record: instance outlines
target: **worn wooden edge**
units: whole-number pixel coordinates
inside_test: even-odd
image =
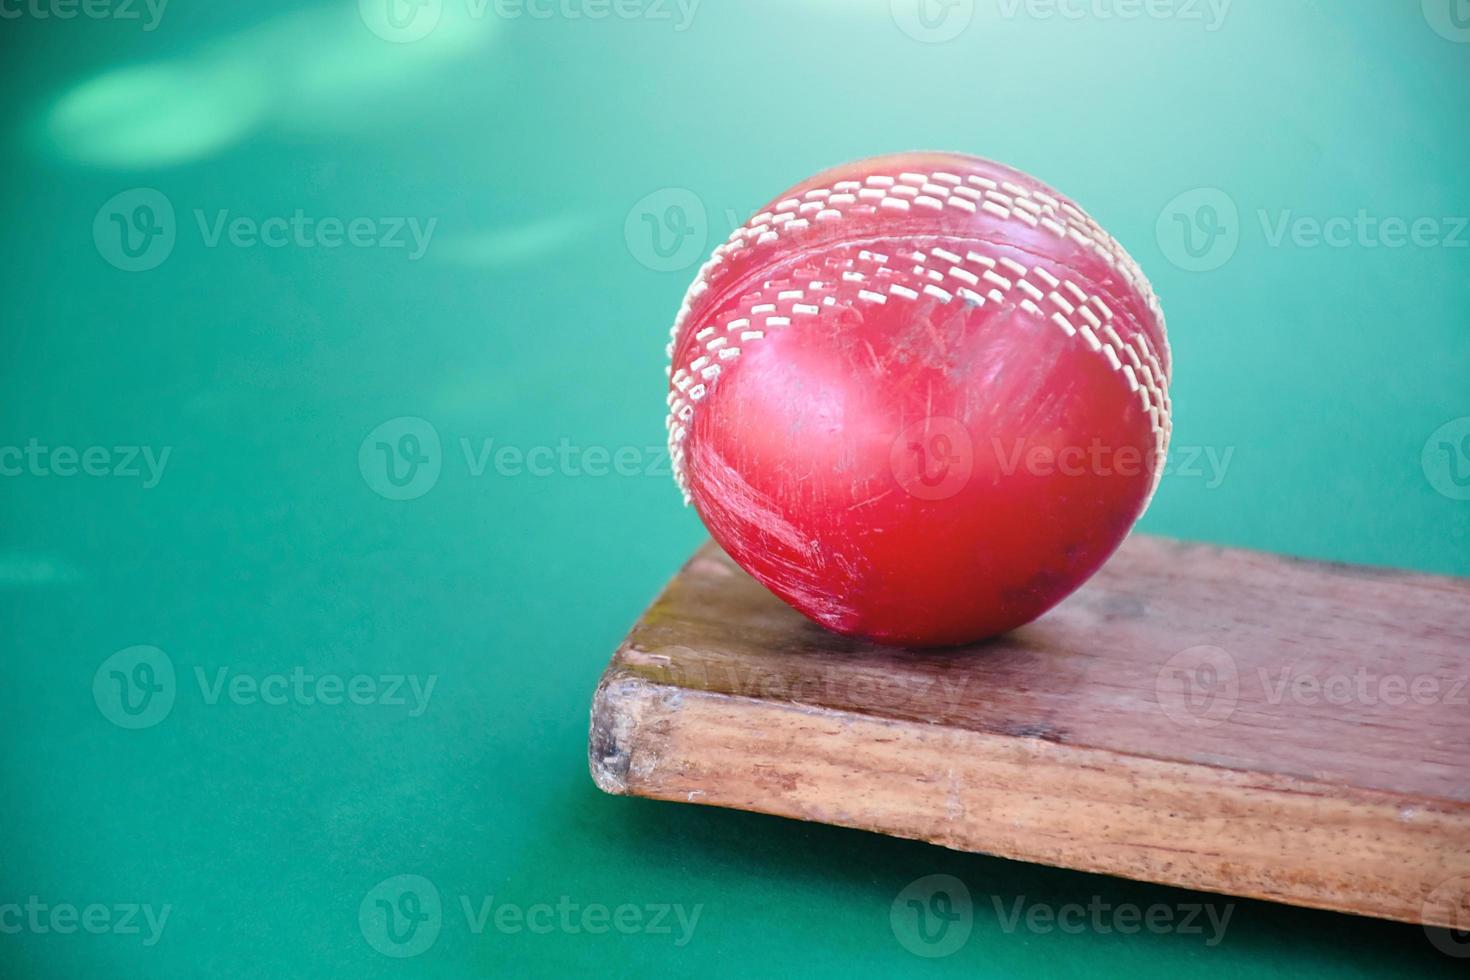
[[[602,677],[592,703],[589,748],[591,776],[604,792],[746,810],[928,841],[948,848],[1231,895],[1434,926],[1465,928],[1470,911],[1470,807],[1447,801],[1410,800],[1399,795],[1287,777],[1125,755],[1112,751],[688,689],[649,681],[620,666],[626,643]]]

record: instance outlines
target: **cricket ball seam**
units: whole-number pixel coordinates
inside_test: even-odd
[[[1158,410],[1167,406],[1167,396],[1156,381],[1164,371],[1142,331],[1131,334],[1147,361],[1143,363],[1113,327],[1114,313],[1101,296],[1089,293],[1069,279],[1060,279],[1039,265],[1030,269],[1006,257],[995,260],[969,249],[963,258],[937,245],[927,254],[916,250],[908,256],[918,263],[911,272],[925,280],[922,293],[947,305],[957,296],[973,307],[983,306],[988,298],[1000,303],[1016,288],[1028,294],[1019,305],[1027,313],[1050,320],[1071,337],[1080,335],[1092,351],[1104,354],[1113,370],[1124,374],[1132,392],[1143,391],[1144,410],[1150,414],[1156,434],[1167,427],[1167,419],[1160,419]],[[695,334],[695,342],[704,342],[705,355],[696,354],[690,363],[674,372],[669,400],[674,418],[679,416],[680,392],[688,392],[694,371],[710,381],[720,373],[719,365],[710,363],[712,356],[724,361],[738,356],[741,348],[728,346],[728,336],[713,336],[718,329],[710,324]],[[763,339],[765,331],[748,329],[753,324],[747,316],[727,321],[725,328],[727,334],[739,328],[741,341]],[[908,299],[919,299],[919,291],[895,283],[888,287],[888,294]],[[820,311],[816,304],[793,303],[790,313],[813,316]],[[858,298],[868,302],[887,302],[885,294],[859,288]],[[802,289],[779,290],[777,301],[804,299]],[[865,283],[869,277],[858,271],[844,271],[841,278],[850,283]],[[767,315],[764,327],[786,327],[790,317]],[[859,256],[885,265],[889,256],[863,249]],[[931,257],[950,264],[945,272],[923,267]],[[777,304],[754,305],[751,312],[774,314]],[[952,287],[953,292],[940,288],[947,275],[965,284]],[[1018,278],[1008,279],[995,272],[998,263]],[[983,267],[982,276],[963,267],[967,261]],[[1036,303],[1044,301],[1057,308],[1048,316]],[[986,296],[975,291],[982,281],[992,286]],[[1032,274],[1041,280],[1049,291],[1044,291],[1029,280]],[[820,291],[826,284],[813,280],[808,288]],[[822,305],[835,305],[834,297],[822,297]],[[774,288],[772,279],[762,284],[763,292]],[[1066,299],[1058,290],[1066,290],[1077,302]],[[1079,314],[1084,322],[1078,324],[1068,318]],[[1122,364],[1122,356],[1127,356],[1132,364]]]
[[[683,446],[696,407],[743,349],[729,343],[736,330],[742,345],[764,339],[767,330],[789,327],[792,316],[819,315],[821,307],[837,303],[832,295],[821,296],[821,303],[796,301],[808,298],[802,289],[779,289],[775,303],[752,304],[749,312],[766,316],[759,329],[752,329],[752,317],[740,316],[727,321],[722,332],[713,324],[704,324],[687,347],[687,362],[676,370],[673,365],[676,346],[696,301],[709,289],[709,277],[731,252],[772,243],[815,222],[838,220],[846,216],[835,204],[869,215],[881,207],[904,213],[916,206],[938,211],[947,205],[974,215],[979,209],[1003,221],[1018,221],[1089,249],[1122,277],[1126,286],[1144,300],[1161,342],[1163,359],[1153,353],[1143,323],[1129,321],[1136,350],[1113,328],[1114,314],[1103,297],[1037,265],[1029,268],[1005,255],[993,258],[968,247],[991,245],[1025,252],[1020,244],[942,230],[905,236],[943,242],[965,249],[964,257],[939,246],[908,253],[922,288],[891,283],[886,294],[861,287],[857,300],[886,304],[888,295],[913,302],[923,296],[946,305],[958,297],[972,310],[991,300],[1000,305],[1017,289],[1027,295],[1018,305],[1027,314],[1052,323],[1102,357],[1140,399],[1154,438],[1157,460],[1148,499],[1157,491],[1170,436],[1169,353],[1162,310],[1145,275],[1130,255],[1080,208],[1047,194],[973,173],[962,177],[942,170],[926,174],[904,171],[896,177],[877,174],[809,190],[754,215],[709,257],[689,288],[671,330],[667,427],[672,472],[687,504],[690,498]],[[774,254],[723,289],[722,300],[765,272],[791,264],[792,255]],[[866,240],[821,242],[811,256],[839,253]],[[841,279],[852,284],[866,281],[849,259]],[[889,256],[865,249],[858,256],[886,267]],[[763,300],[778,280],[766,279],[756,292]],[[949,264],[947,269],[927,268],[930,258]],[[818,293],[828,284],[814,279],[807,288]],[[790,302],[789,316],[777,314],[779,302]],[[900,246],[897,237],[872,239]],[[1047,287],[1045,291],[1030,280],[1033,275]],[[1048,317],[1040,303],[1053,307]]]
[[[812,188],[799,197],[782,199],[771,210],[757,213],[713,250],[687,291],[671,330],[669,355],[694,301],[708,289],[708,277],[732,253],[756,245],[776,243],[783,227],[794,232],[811,226],[801,214],[814,214],[813,220],[824,221],[875,214],[879,206],[902,212],[910,212],[909,198],[922,207],[941,212],[946,205],[973,215],[982,210],[1003,221],[1016,220],[1093,251],[1141,295],[1160,326],[1166,363],[1169,355],[1161,307],[1145,274],[1123,247],[1080,207],[1039,190],[1031,191],[1009,181],[997,181],[979,174],[968,174],[963,178],[945,171],[936,171],[927,175],[905,171],[896,176],[876,174],[857,180],[836,181],[830,188]],[[838,203],[854,208],[849,213],[830,206]],[[865,199],[879,204],[860,204]]]
[[[1126,343],[1113,326],[1115,315],[1105,299],[1039,266],[1029,268],[1006,256],[994,259],[967,248],[964,257],[937,244],[926,253],[916,250],[906,256],[917,263],[911,273],[924,281],[920,291],[898,283],[889,284],[885,293],[863,288],[856,294],[862,302],[886,303],[889,296],[915,302],[924,295],[946,305],[960,297],[970,309],[1007,300],[1016,289],[1027,294],[1017,306],[1028,314],[1059,327],[1068,338],[1077,338],[1108,361],[1111,370],[1121,375],[1140,400],[1155,439],[1155,451],[1162,460],[1171,432],[1167,377],[1143,330],[1134,330]],[[687,497],[682,445],[696,404],[712,391],[716,380],[743,349],[729,344],[736,332],[743,346],[765,338],[768,330],[789,327],[793,316],[818,315],[822,306],[836,305],[833,295],[821,296],[821,304],[806,302],[806,289],[778,290],[775,303],[752,304],[749,312],[765,316],[758,330],[749,316],[728,319],[722,332],[714,323],[696,332],[689,362],[672,373],[669,397],[669,446],[677,481]],[[864,248],[858,256],[885,267],[890,256]],[[868,283],[870,277],[861,271],[844,271],[841,278],[850,283]],[[931,258],[949,266],[944,271],[926,267]],[[828,284],[814,279],[807,288],[819,292]],[[775,281],[767,279],[759,292],[769,293]],[[790,303],[785,316],[778,313],[780,303]],[[1033,275],[1046,287],[1045,291],[1030,280]],[[989,284],[990,288],[984,296],[975,290]],[[1045,303],[1054,308],[1049,314],[1037,303]],[[998,268],[1010,274],[1011,279],[998,273]],[[952,292],[935,283],[952,285]],[[954,287],[946,277],[962,283]],[[1155,488],[1161,470],[1155,470]]]

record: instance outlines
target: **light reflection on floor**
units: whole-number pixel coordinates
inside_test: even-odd
[[[282,15],[169,60],[115,67],[65,89],[43,113],[37,137],[44,154],[64,161],[105,168],[139,169],[180,164],[207,158],[266,128],[365,127],[381,123],[384,106],[413,104],[397,97],[408,91],[431,91],[436,72],[453,62],[486,49],[501,22],[462,4],[409,6],[400,0],[378,3],[319,6]],[[380,21],[379,12],[400,6],[417,20],[419,29],[407,34],[392,25],[415,21]]]

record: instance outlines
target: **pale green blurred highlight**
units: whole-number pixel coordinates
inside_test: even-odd
[[[40,129],[44,148],[57,158],[94,166],[139,169],[206,159],[266,127],[348,130],[380,124],[385,108],[395,105],[394,94],[431,86],[435,72],[447,63],[485,51],[501,22],[492,17],[471,17],[463,4],[448,4],[433,32],[411,43],[395,44],[371,33],[355,5],[334,4],[281,15],[176,59],[110,69],[66,90],[46,113]]]
[[[85,580],[85,573],[57,555],[4,548],[0,552],[0,589],[19,588],[41,585],[53,586],[77,584]]]
[[[442,241],[439,254],[451,261],[465,266],[492,268],[525,264],[545,260],[559,250],[570,246],[587,235],[592,226],[591,218],[584,215],[559,215],[517,226],[495,229],[449,237]]]

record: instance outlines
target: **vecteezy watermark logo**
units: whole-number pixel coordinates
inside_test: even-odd
[[[23,445],[0,445],[0,477],[68,478],[77,476],[140,479],[142,489],[153,489],[160,482],[173,448],[131,445],[119,446],[49,446],[32,437]]]
[[[1215,727],[1231,717],[1239,701],[1240,681],[1237,663],[1229,652],[1219,647],[1201,645],[1184,650],[1170,658],[1157,672],[1155,689],[1158,704],[1168,718],[1180,726],[1199,728]]]
[[[1407,247],[1457,249],[1470,248],[1470,239],[1467,235],[1470,218],[1450,216],[1441,217],[1421,216],[1411,219],[1398,216],[1380,216],[1361,208],[1353,216],[1339,215],[1324,218],[1297,214],[1290,208],[1275,212],[1259,209],[1257,215],[1265,243],[1271,248],[1281,248],[1287,245],[1301,249],[1324,247],[1339,250],[1353,248],[1368,250],[1381,249],[1395,250]]]
[[[473,438],[461,436],[457,439],[459,454],[449,453],[451,460],[461,458],[467,476],[477,479],[490,475],[510,479],[644,477],[669,480],[672,471],[666,445],[580,445],[563,436],[555,444],[519,445],[497,442],[496,437]],[[444,456],[437,431],[428,421],[415,417],[402,417],[386,421],[371,431],[358,448],[359,469],[369,489],[389,499],[406,501],[423,495],[436,484],[442,473]]]
[[[1002,932],[1010,934],[1020,931],[1041,935],[1057,932],[1074,935],[1090,932],[1101,935],[1114,934],[1131,935],[1140,933],[1206,936],[1205,947],[1215,947],[1222,941],[1235,907],[1234,903],[1190,903],[1174,904],[1158,903],[1142,906],[1132,903],[1112,903],[1095,894],[1087,904],[1072,902],[1059,904],[1027,902],[1025,896],[1018,896],[1009,906],[998,896],[991,897]]]
[[[946,499],[958,493],[970,481],[975,463],[974,448],[969,432],[959,420],[942,416],[931,416],[919,420],[905,427],[890,445],[890,469],[902,489],[915,498],[929,501]]]
[[[1440,494],[1450,499],[1464,501],[1470,500],[1470,417],[1462,417],[1446,423],[1432,434],[1423,447],[1421,463],[1425,475],[1431,486]]]
[[[367,484],[373,491],[390,500],[410,500],[424,495],[438,482],[442,467],[442,448],[437,430],[427,420],[417,417],[405,416],[388,420],[370,431],[360,444],[358,458],[360,472]]]
[[[211,214],[197,208],[192,213],[204,246],[211,249],[219,247],[222,242],[234,247],[246,249],[257,247],[315,249],[355,248],[409,249],[406,260],[417,261],[425,254],[438,222],[437,216],[423,219],[412,216],[358,216],[347,219],[334,216],[314,217],[297,208],[289,215],[276,215],[262,219],[246,215],[235,215],[228,209],[217,209]]]
[[[939,958],[951,955],[966,945],[972,930],[974,917],[972,899],[968,888],[963,881],[953,875],[935,874],[918,879],[906,886],[895,898],[890,909],[890,926],[895,937],[904,948],[915,955],[927,958]]]
[[[1362,664],[1340,669],[1301,669],[1291,663],[1273,671],[1257,666],[1256,675],[1267,703],[1278,706],[1288,701],[1307,706],[1329,705],[1343,707],[1348,705],[1402,707],[1413,705],[1423,706],[1443,704],[1459,707],[1470,707],[1470,675],[1452,676],[1425,674],[1379,673]]]
[[[1241,233],[1238,207],[1230,195],[1217,188],[1197,188],[1178,195],[1162,209],[1156,225],[1156,239],[1165,257],[1177,267],[1189,272],[1208,272],[1222,267],[1233,257],[1239,245]]]
[[[1244,675],[1230,652],[1215,646],[1195,646],[1176,654],[1160,668],[1155,680],[1158,705],[1170,720],[1184,727],[1209,728],[1227,722],[1240,702],[1243,688],[1250,685],[1249,703],[1277,705],[1289,703],[1305,706],[1410,708],[1437,705],[1470,707],[1470,674],[1411,674],[1378,671],[1375,666],[1361,663],[1325,663],[1318,661],[1257,667]]]
[[[215,249],[225,245],[236,248],[367,249],[407,250],[407,261],[416,261],[425,255],[439,220],[435,217],[371,216],[340,217],[307,215],[300,207],[287,215],[274,215],[263,218],[237,214],[227,208],[208,211],[197,207],[190,212],[204,248]],[[179,231],[173,205],[165,195],[150,188],[136,188],[116,195],[101,206],[93,221],[93,238],[100,255],[113,266],[128,272],[148,271],[162,264],[174,250]]]
[[[1006,19],[1014,19],[1020,16],[1038,20],[1059,19],[1077,21],[1090,19],[1103,21],[1168,20],[1203,24],[1206,32],[1216,32],[1223,27],[1233,0],[998,0],[1001,16]]]
[[[964,704],[974,675],[924,676],[886,673],[880,670],[830,669],[815,667],[796,674],[786,671],[763,668],[757,664],[711,663],[702,662],[686,663],[676,661],[667,665],[659,664],[660,673],[669,677],[676,688],[714,691],[766,701],[777,700],[801,704],[840,703],[862,710],[891,712],[915,706],[928,706],[936,715],[957,710]]]
[[[924,43],[937,44],[952,40],[964,32],[974,17],[976,0],[890,0],[890,13],[897,27],[910,38]]]
[[[1023,475],[1049,479],[1112,478],[1129,479],[1160,471],[1172,480],[1204,479],[1206,489],[1218,489],[1224,481],[1237,447],[1172,446],[1168,454],[1130,444],[1113,445],[1095,437],[1086,442],[1063,444],[1019,438],[1007,440],[993,436],[975,443],[962,423],[950,417],[929,417],[907,425],[890,445],[890,470],[905,493],[922,500],[941,500],[955,495],[980,471],[990,479]]]
[[[1051,442],[1014,439],[1009,444],[997,437],[991,437],[988,448],[991,456],[985,459],[1000,475],[1011,476],[1019,472],[1040,477],[1136,477],[1162,468],[1164,476],[1176,479],[1205,479],[1205,489],[1217,489],[1223,484],[1237,447],[1171,445],[1166,456],[1155,449],[1145,450],[1131,444],[1111,445],[1094,436],[1089,442],[1058,445]]]
[[[1449,215],[1412,217],[1376,214],[1363,207],[1352,214],[1320,216],[1300,213],[1291,208],[1271,210],[1256,208],[1255,215],[1262,242],[1266,248],[1393,250],[1406,248],[1460,250],[1470,249],[1470,217]],[[1179,195],[1161,211],[1155,233],[1163,254],[1177,267],[1192,272],[1209,272],[1222,266],[1234,256],[1246,231],[1235,201],[1219,188],[1199,188]]]
[[[615,931],[623,935],[641,934],[672,937],[673,945],[682,949],[690,942],[704,907],[701,902],[690,907],[680,903],[624,903],[614,907],[598,902],[582,903],[565,894],[554,902],[521,903],[497,901],[494,895],[477,896],[461,895],[459,900],[468,930],[477,936],[492,926],[497,932],[514,935],[523,932],[542,935],[558,932],[570,935],[586,934],[599,935]]]
[[[496,445],[493,437],[480,439],[478,445],[468,437],[460,436],[459,443],[468,474],[476,479],[489,472],[504,478],[530,477],[535,478],[565,477],[574,478],[633,477],[672,478],[667,446],[622,445],[612,448],[596,445],[580,446],[564,436],[554,446],[547,444],[525,447],[509,444]]]
[[[355,674],[348,677],[331,672],[313,673],[298,665],[289,671],[258,675],[233,671],[222,666],[209,673],[201,665],[193,668],[194,677],[204,703],[213,706],[224,700],[236,705],[278,707],[292,705],[305,707],[350,705],[360,707],[372,706],[405,707],[409,718],[421,717],[427,709],[438,679],[438,674],[426,675],[389,673],[377,675]]]
[[[93,221],[93,239],[99,254],[110,264],[123,271],[136,272],[151,270],[166,260],[172,252],[176,242],[177,230],[174,208],[169,199],[159,191],[151,188],[134,188],[112,196],[98,210]]]
[[[632,257],[646,268],[661,272],[686,270],[706,255],[706,246],[710,239],[723,233],[732,234],[745,226],[744,216],[750,214],[749,209],[726,207],[719,211],[710,211],[700,196],[688,188],[669,187],[652,192],[634,204],[625,218],[625,243]],[[724,228],[717,230],[717,217],[723,217]]]
[[[1470,958],[1470,875],[1462,875],[1445,881],[1433,888],[1423,903],[1423,920],[1447,921],[1452,924],[1448,927],[1425,926],[1426,933],[1431,943],[1440,951],[1454,958]]]
[[[443,0],[359,0],[359,14],[370,31],[385,40],[396,43],[407,43],[419,40],[429,35],[439,24],[443,10]]]
[[[142,729],[155,726],[166,718],[173,708],[176,696],[176,677],[172,661],[163,651],[154,646],[140,645],[120,650],[108,657],[95,672],[93,682],[93,696],[99,710],[107,720],[124,729]]]
[[[1470,0],[1421,0],[1424,17],[1434,31],[1448,40],[1459,43],[1470,43]]]
[[[631,255],[642,265],[654,271],[665,272],[686,269],[700,259],[704,252],[709,230],[705,206],[698,196],[686,188],[669,187],[652,192],[635,203],[626,216],[624,229],[625,241]]]
[[[159,908],[150,903],[92,903],[80,906],[70,902],[48,903],[31,894],[24,902],[0,902],[0,934],[67,935],[81,932],[92,935],[142,936],[141,945],[150,948],[159,942],[173,908],[172,903],[163,903]]]
[[[335,707],[340,706],[405,708],[409,718],[418,718],[426,712],[438,681],[438,674],[425,675],[392,673],[343,675],[331,672],[311,672],[299,664],[286,671],[256,675],[218,666],[212,670],[196,665],[191,670],[201,701],[209,707],[225,702],[242,707]],[[93,676],[93,696],[100,712],[109,721],[127,730],[156,726],[169,716],[180,692],[173,660],[156,646],[134,646],[108,656]]]
[[[490,929],[505,935],[534,934],[601,935],[605,934],[671,936],[676,948],[689,944],[704,908],[703,904],[658,903],[610,905],[577,901],[565,894],[555,900],[527,904],[497,900],[497,896],[461,894],[456,898],[466,931],[477,936]],[[420,875],[404,874],[384,880],[369,890],[359,906],[359,926],[366,941],[381,953],[398,958],[416,956],[431,947],[446,924],[453,924],[433,883]]]
[[[91,20],[141,21],[143,32],[153,32],[161,22],[168,0],[0,0],[0,20],[14,20],[25,18],[40,20],[72,20],[79,16]]]
[[[395,958],[405,958],[419,955],[433,946],[441,931],[443,916],[440,895],[433,883],[420,875],[405,874],[385,879],[367,892],[359,906],[358,920],[361,933],[369,944],[380,953]]]

